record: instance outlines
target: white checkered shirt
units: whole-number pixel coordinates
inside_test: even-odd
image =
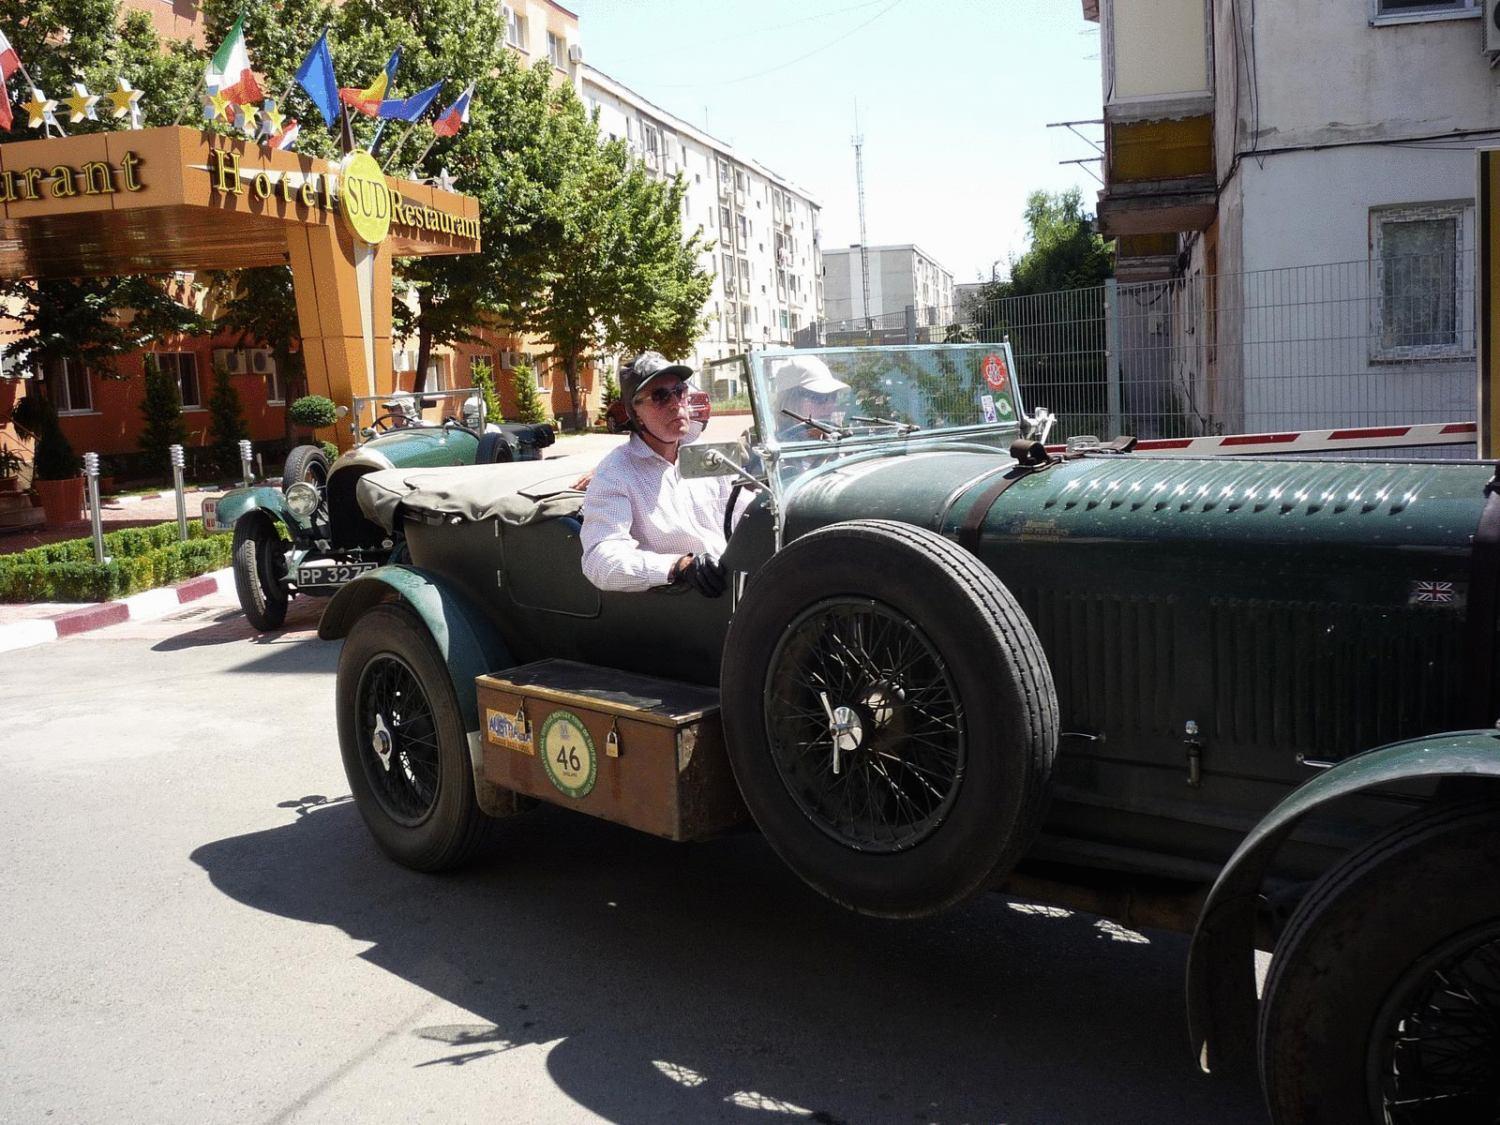
[[[581,538],[584,575],[598,588],[617,591],[642,591],[667,583],[670,569],[682,555],[707,551],[718,556],[726,547],[722,521],[734,479],[728,476],[683,480],[677,465],[658,455],[638,434],[631,434],[627,442],[609,453],[596,468],[584,500]]]

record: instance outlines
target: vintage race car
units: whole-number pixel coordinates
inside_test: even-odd
[[[1492,1122],[1500,1112],[1500,687],[1500,491],[1494,463],[1329,462],[1142,456],[1126,441],[1045,448],[1046,412],[1024,413],[1007,345],[757,351],[748,359],[755,426],[743,442],[683,448],[682,472],[734,476],[729,596],[715,600],[675,587],[640,594],[600,593],[580,574],[580,495],[544,463],[373,472],[356,489],[365,519],[408,546],[409,558],[358,576],[330,602],[319,632],[343,640],[335,704],[343,761],[357,805],[378,846],[408,867],[440,871],[468,858],[492,821],[543,799],[679,840],[702,837],[750,818],[793,871],[824,895],[855,910],[896,918],[932,914],[987,887],[1191,934],[1189,1018],[1196,1061],[1217,1073],[1257,1066],[1275,1122]],[[812,354],[845,390],[818,416],[788,406],[788,373]],[[1275,951],[1258,995],[1255,949]]]
[[[485,424],[482,400],[467,390],[430,396],[439,411],[443,401],[463,406],[459,415],[428,423],[418,409],[397,398],[360,431],[361,443],[331,462],[319,445],[299,445],[286,458],[280,485],[261,485],[232,490],[215,501],[205,501],[203,517],[207,530],[234,532],[233,567],[238,598],[249,623],[262,632],[282,625],[290,599],[299,594],[326,596],[399,554],[402,538],[373,525],[362,517],[353,498],[357,482],[368,473],[398,466],[455,466],[538,459],[555,438],[550,425]]]

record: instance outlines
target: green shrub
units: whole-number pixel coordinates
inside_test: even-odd
[[[475,361],[471,367],[471,381],[474,388],[480,392],[486,407],[486,422],[499,424],[504,421],[498,396],[492,366],[486,361]]]
[[[216,366],[214,388],[209,403],[211,418],[209,456],[216,472],[233,476],[240,469],[239,440],[249,437],[249,430],[242,412],[240,399],[226,368],[221,364]]]
[[[297,399],[288,406],[288,415],[294,424],[306,428],[317,429],[334,425],[337,419],[337,408],[331,399],[320,395],[308,395]]]
[[[531,366],[523,364],[516,367],[513,374],[516,392],[518,418],[520,422],[533,424],[546,422],[550,420],[538,388],[535,372]]]
[[[64,480],[77,476],[81,469],[82,463],[61,428],[55,408],[51,401],[40,393],[28,393],[16,406],[12,414],[13,420],[35,437],[34,475],[37,480]]]
[[[153,473],[168,473],[171,468],[169,448],[172,444],[184,445],[187,440],[187,429],[182,417],[179,386],[174,378],[162,372],[158,361],[154,355],[148,354],[145,358],[144,393],[140,408],[145,424],[138,443]]]
[[[111,560],[102,566],[94,562],[91,539],[78,539],[42,546],[0,558],[0,602],[59,601],[104,601],[175,582],[229,565],[232,552],[232,536],[205,534],[199,521],[189,523],[189,540],[178,542],[176,523],[125,529],[105,535],[105,551]]]
[[[338,447],[335,443],[323,440],[320,444],[322,450],[329,460],[330,464],[340,456]]]

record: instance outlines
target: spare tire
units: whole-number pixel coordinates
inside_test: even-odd
[[[969,553],[933,532],[897,522],[865,520],[837,524],[802,537],[775,555],[755,577],[737,608],[725,642],[720,703],[728,752],[746,805],[774,849],[812,887],[845,906],[869,914],[900,918],[930,914],[962,900],[1008,872],[1034,839],[1046,803],[1057,742],[1058,706],[1048,663],[1034,631],[1014,598],[996,576]]]

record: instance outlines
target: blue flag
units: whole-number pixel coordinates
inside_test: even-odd
[[[340,115],[339,100],[339,89],[336,82],[333,64],[325,30],[302,63],[295,75],[297,81],[307,93],[329,126],[334,127]]]
[[[421,116],[437,97],[443,85],[442,80],[407,98],[401,99],[386,99],[380,103],[377,116],[381,118],[414,122]]]

